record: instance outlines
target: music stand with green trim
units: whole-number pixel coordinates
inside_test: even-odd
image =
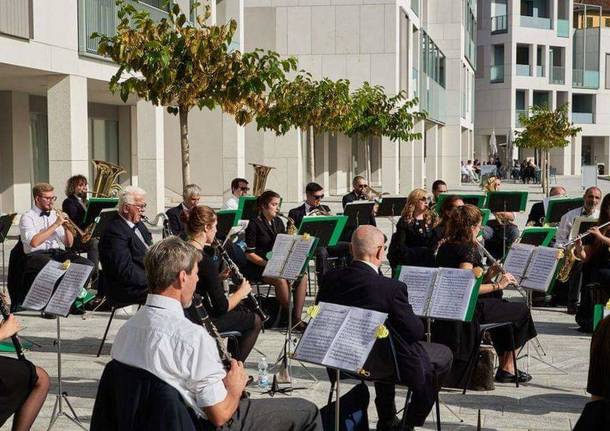
[[[84,218],[84,226],[88,226],[95,221],[95,220],[100,214],[104,209],[115,208],[118,204],[118,198],[101,198],[93,197],[88,200]]]
[[[522,232],[519,239],[519,243],[527,244],[537,246],[549,246],[549,245],[555,236],[557,229],[556,227],[526,227]]]
[[[257,215],[257,196],[240,196],[239,201],[237,212],[237,220],[249,220]]]
[[[603,304],[595,304],[594,306],[593,321],[593,330],[595,331],[600,322],[603,320],[604,316],[605,305]]]
[[[307,233],[317,238],[318,240],[317,246],[320,247],[335,246],[337,243],[346,225],[348,218],[347,216],[304,216],[299,227],[298,234],[300,235]]]
[[[525,211],[527,205],[528,191],[491,191],[487,193],[485,207],[489,209],[493,212],[521,212]]]
[[[440,209],[444,200],[449,196],[458,196],[465,204],[469,204],[474,205],[482,209],[484,206],[486,195],[481,193],[466,193],[454,192],[456,193],[448,192],[442,192],[438,197],[436,202],[434,206],[435,211],[440,215]]]
[[[218,232],[221,236],[226,237],[232,227],[237,225],[239,221],[238,214],[240,210],[232,210],[229,209],[225,210],[220,210],[216,212],[217,216],[217,228]]]
[[[578,198],[558,198],[549,200],[544,220],[544,225],[550,224],[559,223],[564,214],[572,210],[584,206],[584,199],[581,197]]]

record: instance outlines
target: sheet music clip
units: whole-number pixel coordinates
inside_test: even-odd
[[[71,260],[70,259],[66,259],[63,263],[62,266],[64,270],[68,270],[68,268],[69,268],[71,264]]]
[[[366,378],[370,377],[370,372],[362,368],[358,370],[357,373],[360,376]]]

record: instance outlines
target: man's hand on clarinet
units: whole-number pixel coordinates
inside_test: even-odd
[[[231,359],[231,366],[224,379],[224,383],[226,388],[229,393],[235,396],[240,397],[244,390],[246,386],[248,380],[248,376],[246,372],[242,362]]]
[[[3,321],[0,325],[0,340],[10,337],[14,335],[20,331],[22,327],[18,320],[14,316],[13,314],[10,314],[7,319]]]

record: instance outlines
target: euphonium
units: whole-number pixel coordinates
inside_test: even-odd
[[[311,211],[305,214],[305,216],[316,216],[320,215],[325,216],[331,215],[330,211],[325,210],[323,207],[318,207],[311,210]]]
[[[266,181],[269,173],[274,167],[267,166],[258,164],[250,163],[254,170],[253,191],[253,196],[260,196],[265,190]]]
[[[117,182],[118,177],[122,174],[126,173],[126,170],[120,166],[101,160],[93,160],[92,162],[96,170],[96,174],[93,185],[92,195],[98,197],[112,197],[117,195],[122,188]]]

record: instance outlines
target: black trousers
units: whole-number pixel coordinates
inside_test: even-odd
[[[0,356],[0,427],[18,410],[20,409],[34,387],[38,379],[35,367],[32,363],[26,360],[19,360],[12,358]]]
[[[230,431],[256,431],[260,430],[279,431],[323,431],[319,409],[312,403],[306,400],[297,398],[280,398],[278,399],[242,399],[236,412],[231,419],[221,427],[216,427],[208,421],[203,421],[201,429],[207,431],[215,430]]]
[[[337,258],[342,266],[350,265],[352,259],[350,251],[350,242],[340,241],[334,246],[324,247],[319,247],[316,252],[316,270],[318,277],[321,277],[330,269],[329,258]]]
[[[425,384],[417,388],[410,388],[412,391],[412,397],[407,412],[406,420],[409,425],[414,426],[422,426],[435,403],[438,397],[438,392],[451,368],[452,362],[452,354],[449,348],[441,344],[422,342],[421,344],[428,355],[432,367],[432,371],[426,375],[426,380]],[[379,421],[383,423],[390,423],[396,415],[395,394],[395,385],[383,383],[375,383],[375,388],[376,396],[375,400]]]

